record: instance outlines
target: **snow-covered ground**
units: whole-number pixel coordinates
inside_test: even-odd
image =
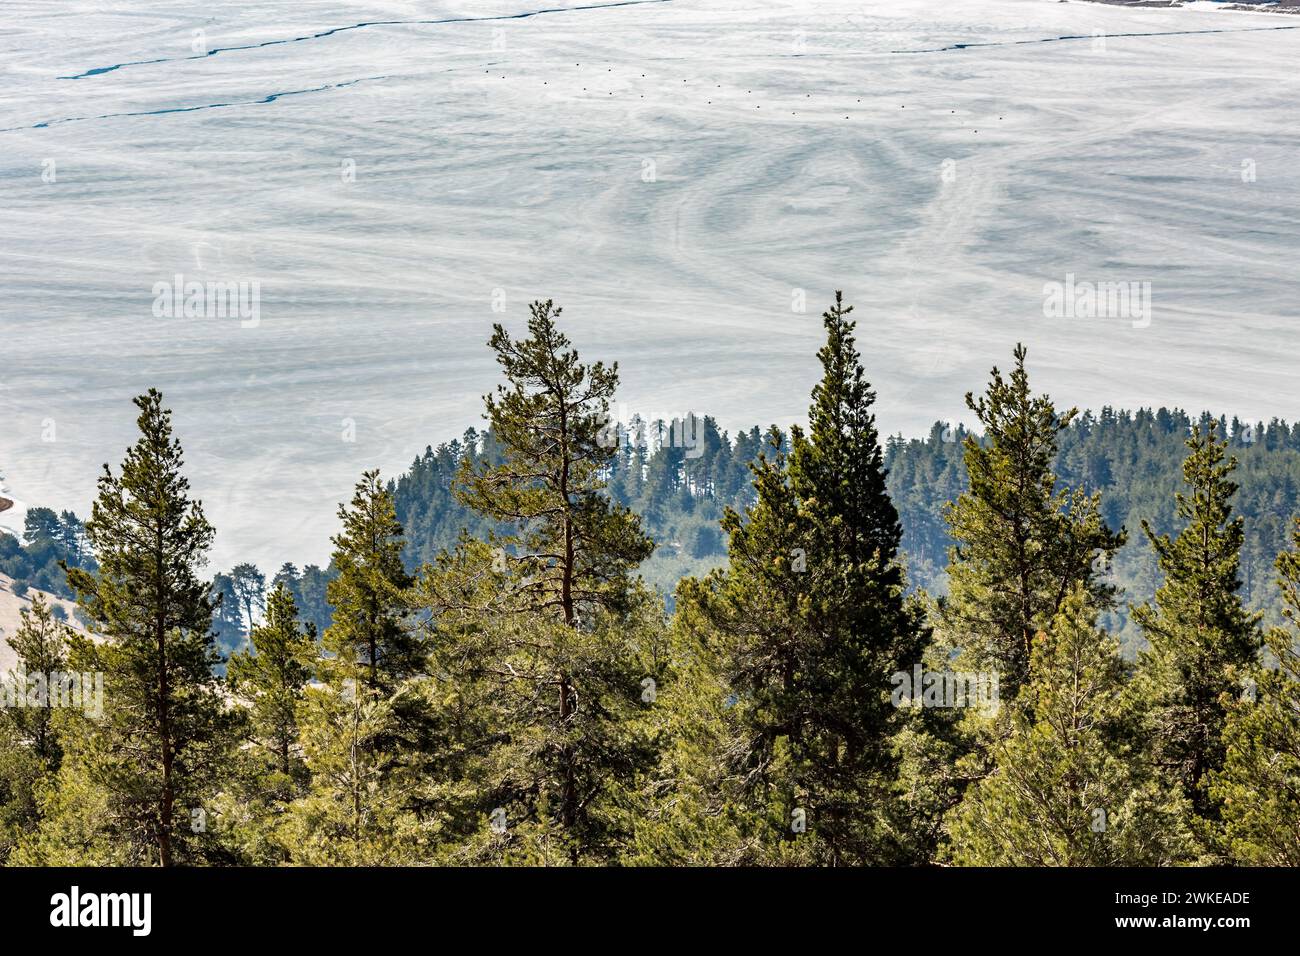
[[[30,609],[33,595],[38,592],[29,590],[22,598],[13,593],[13,580],[0,573],[0,680],[15,666],[17,659],[7,639],[17,633],[22,623],[22,612]],[[77,632],[87,633],[75,616],[76,606],[74,602],[58,597],[47,592],[39,592],[49,605],[63,607],[66,623]]]
[[[132,395],[156,385],[174,408],[195,488],[219,529],[217,563],[324,560],[336,502],[366,466],[396,473],[424,448],[476,424],[497,369],[485,345],[493,321],[522,328],[530,298],[555,298],[584,356],[619,360],[628,409],[667,414],[707,410],[730,427],[799,419],[815,376],[820,312],[837,286],[855,303],[884,428],[916,434],[937,418],[964,418],[961,400],[1020,339],[1029,345],[1034,381],[1063,402],[1089,406],[1167,403],[1255,416],[1299,416],[1300,301],[1294,280],[1300,236],[1300,24],[1294,16],[1015,0],[807,0],[649,0],[619,4],[565,0],[173,1],[165,4],[8,0],[0,17],[0,464],[17,499],[86,512],[101,461],[118,461],[133,432]],[[1044,317],[1044,283],[1151,282],[1152,321]],[[156,316],[156,285],[193,281],[257,283],[256,319]],[[806,289],[807,313],[791,310]]]

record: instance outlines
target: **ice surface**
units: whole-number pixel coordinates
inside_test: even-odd
[[[964,419],[961,397],[1026,341],[1036,386],[1079,406],[1173,404],[1256,416],[1300,416],[1294,381],[1300,344],[1295,276],[1300,218],[1300,23],[1292,16],[1012,0],[808,2],[694,0],[598,5],[549,0],[369,3],[176,0],[165,13],[88,0],[8,0],[0,23],[0,466],[16,499],[86,512],[101,461],[117,463],[134,430],[131,396],[156,385],[174,408],[195,488],[219,530],[216,563],[325,560],[335,503],[367,466],[396,474],[422,449],[476,424],[497,369],[485,344],[494,320],[522,328],[530,298],[554,297],[583,356],[619,360],[627,408],[661,414],[707,410],[729,427],[800,419],[815,375],[821,311],[838,286],[854,304],[884,429],[915,434],[937,418]],[[1044,282],[1079,280],[1152,282],[1153,321],[1044,318]],[[188,280],[260,283],[260,325],[245,329],[237,318],[155,318],[153,287],[180,274]],[[807,313],[791,311],[796,289],[807,290]]]

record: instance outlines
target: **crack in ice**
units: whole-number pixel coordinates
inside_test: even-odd
[[[0,129],[0,133],[32,129],[43,129],[62,124],[94,120],[161,115],[194,112],[212,109],[268,104],[286,97],[346,88],[367,81],[387,79],[387,75],[358,78],[313,88],[284,91],[269,94],[259,99],[213,103],[181,107],[174,107],[150,110],[67,117],[45,121],[28,126],[21,126]]]
[[[971,42],[959,43],[944,47],[915,50],[896,50],[891,52],[897,54],[919,54],[958,51],[972,48],[1036,44],[1066,41],[1196,35],[1209,34],[1259,32],[1293,30],[1300,29],[1300,25],[1277,26],[1234,29],[1227,28],[1217,29],[1143,32],[1107,34],[1067,35],[1021,40]]]
[[[491,16],[436,19],[370,21],[333,28],[317,33],[237,46],[221,47],[190,56],[160,58],[138,61],[131,61],[90,69],[79,74],[57,77],[66,80],[78,80],[108,73],[127,67],[190,60],[204,59],[221,53],[253,50],[274,46],[325,38],[340,33],[376,26],[417,25],[436,25],[469,22],[483,22],[525,19],[549,14],[595,10],[654,3],[667,3],[673,0],[614,0],[614,2],[588,4],[583,6],[546,8],[518,13]]]

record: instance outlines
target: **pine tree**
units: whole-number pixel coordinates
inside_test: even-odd
[[[320,687],[308,687],[297,717],[304,760],[312,776],[307,793],[291,805],[283,826],[276,832],[277,841],[295,863],[313,866],[377,866],[410,865],[421,861],[427,852],[424,831],[413,809],[420,781],[394,741],[400,722],[394,711],[402,702],[401,692],[389,698],[368,690],[360,663],[349,659]]]
[[[246,562],[237,565],[231,569],[229,576],[231,587],[237,604],[236,611],[244,614],[244,633],[250,635],[254,626],[255,615],[265,607],[266,584],[265,575],[254,565]]]
[[[137,864],[151,862],[164,866],[198,862],[214,851],[214,839],[205,822],[230,752],[237,718],[224,707],[213,668],[219,659],[211,639],[212,609],[208,581],[199,575],[214,533],[182,472],[183,455],[160,394],[154,389],[136,399],[140,439],[128,450],[118,476],[106,465],[85,534],[99,563],[98,573],[69,567],[68,580],[104,644],[77,641],[71,659],[75,671],[103,671],[104,711],[101,720],[83,719],[71,735],[61,774],[56,816],[72,815],[80,820],[53,820],[38,852],[77,863],[79,850],[67,845],[67,833],[93,833],[100,849],[85,851],[91,863],[102,853]]]
[[[327,587],[327,597],[334,610],[331,626],[324,633],[324,649],[339,657],[357,658],[363,665],[362,677],[368,688],[381,694],[390,693],[404,680],[423,671],[425,649],[418,629],[410,625],[406,593],[412,582],[402,562],[403,530],[396,516],[391,493],[381,484],[378,471],[367,471],[357,484],[350,506],[339,506],[338,515],[344,526],[334,539],[333,563],[340,573]]]
[[[995,771],[971,787],[950,817],[951,857],[964,866],[1156,866],[1187,861],[1192,847],[1180,791],[1165,784],[1147,761],[1132,722],[1133,709],[1125,698],[1124,668],[1115,643],[1096,627],[1096,609],[1081,583],[1063,603],[1048,632],[1035,636],[1030,680],[1011,707],[1010,734],[992,746]]]
[[[442,812],[472,829],[457,858],[574,863],[613,858],[629,824],[620,797],[652,755],[642,726],[645,639],[657,629],[655,605],[630,576],[653,549],[637,518],[605,496],[603,477],[618,446],[608,439],[608,409],[617,384],[617,365],[583,364],[556,323],[561,311],[549,301],[532,303],[527,338],[515,339],[498,324],[490,341],[506,380],[484,403],[500,458],[465,461],[458,476],[457,493],[466,506],[510,532],[485,544],[466,539],[424,574],[423,588],[436,628],[435,674],[443,673],[444,720],[455,727],[456,749],[474,755],[469,784],[458,792],[467,805],[455,807],[442,800]]]
[[[410,746],[425,724],[425,701],[419,689],[426,651],[421,635],[409,620],[409,577],[401,561],[403,527],[397,521],[390,491],[381,484],[377,470],[363,473],[350,504],[339,508],[342,530],[334,538],[332,561],[340,575],[327,586],[334,612],[331,625],[326,629],[315,666],[321,685],[306,690],[295,717],[311,782],[307,793],[292,804],[280,838],[296,862],[312,865],[392,865],[419,861],[424,851],[424,837],[415,809],[421,755]]]
[[[19,706],[5,711],[5,715],[12,723],[19,739],[48,773],[57,770],[62,758],[62,750],[55,727],[54,711],[61,688],[55,686],[66,672],[70,627],[55,619],[51,606],[40,592],[32,592],[31,606],[20,612],[20,627],[7,641],[17,660],[14,674],[26,676],[28,685],[39,679],[43,692],[44,701],[37,701],[35,706]]]
[[[1297,633],[1300,628],[1300,519],[1293,523],[1293,550],[1280,553],[1276,562],[1283,599],[1285,625],[1269,629],[1266,642],[1274,665],[1250,669],[1246,694],[1231,704],[1223,736],[1226,752],[1223,770],[1211,773],[1210,800],[1222,805],[1222,843],[1227,853],[1237,864],[1300,867],[1300,653],[1297,649]]]
[[[251,631],[251,648],[232,656],[228,666],[229,682],[232,692],[248,702],[251,712],[252,737],[283,777],[295,777],[296,763],[293,752],[297,736],[296,712],[311,674],[310,662],[315,655],[315,635],[312,627],[300,627],[294,598],[281,583],[270,594],[265,622]]]
[[[1026,349],[1016,346],[1014,368],[1008,380],[994,367],[987,393],[977,399],[969,392],[965,401],[984,428],[982,439],[968,434],[963,444],[969,487],[947,510],[946,517],[954,544],[950,552],[948,597],[940,602],[939,621],[947,639],[961,648],[974,668],[998,671],[1003,695],[1010,699],[1028,678],[1033,635],[1046,628],[1076,584],[1082,584],[1103,611],[1113,604],[1115,590],[1104,582],[1094,566],[1099,557],[1108,562],[1124,542],[1124,533],[1111,533],[1100,514],[1100,495],[1062,489],[1053,470],[1059,435],[1068,428],[1078,409],[1058,415],[1049,397],[1032,395],[1025,366]]]
[[[881,443],[873,411],[876,395],[867,383],[853,335],[855,324],[837,291],[833,307],[823,315],[828,341],[817,354],[825,374],[812,393],[808,437],[796,426],[791,432],[790,484],[807,527],[807,569],[800,610],[814,638],[801,663],[805,699],[800,710],[812,716],[810,727],[798,737],[816,774],[809,784],[819,798],[817,830],[837,861],[885,859],[880,835],[862,831],[881,801],[881,793],[896,774],[890,740],[903,726],[885,691],[892,675],[917,663],[928,640],[919,605],[904,600],[906,581],[898,558],[902,532],[897,512],[887,490]]]
[[[736,819],[744,859],[754,862],[880,863],[896,858],[887,813],[897,771],[892,741],[905,719],[889,700],[890,675],[919,661],[926,637],[918,608],[904,599],[905,580],[897,559],[901,528],[886,489],[882,451],[872,409],[874,401],[853,338],[854,324],[838,292],[833,307],[823,315],[828,341],[818,354],[825,374],[813,392],[808,434],[792,429],[788,462],[779,432],[770,450],[753,468],[756,501],[743,518],[730,508],[721,522],[729,538],[729,565],[701,581],[685,581],[678,591],[679,616],[698,642],[684,686],[721,687],[731,713],[720,714],[711,693],[695,701],[703,719],[730,725],[738,736],[718,741],[729,765],[720,779],[743,784],[732,796],[747,811]],[[724,758],[718,753],[695,762],[697,769],[715,775]]]
[[[0,696],[7,705],[0,709],[0,864],[4,863],[19,840],[31,834],[40,823],[39,797],[53,780],[63,757],[54,710],[65,690],[63,679],[67,666],[68,626],[57,621],[41,592],[32,592],[31,606],[20,612],[21,625],[7,641],[17,660],[12,673],[0,678],[8,687],[0,686]]]
[[[1140,678],[1148,711],[1147,735],[1155,761],[1180,783],[1196,815],[1204,820],[1217,819],[1218,805],[1208,792],[1209,775],[1224,765],[1223,733],[1229,699],[1241,691],[1239,679],[1255,660],[1259,648],[1258,615],[1246,613],[1240,598],[1239,558],[1244,532],[1242,518],[1232,516],[1231,501],[1237,487],[1230,478],[1237,461],[1226,454],[1227,441],[1217,440],[1215,423],[1193,427],[1183,471],[1187,492],[1176,494],[1177,514],[1186,527],[1175,537],[1155,533],[1147,522],[1142,523],[1164,577],[1152,604],[1133,608],[1133,616],[1151,645],[1141,658]]]
[[[214,609],[213,623],[214,639],[220,651],[227,656],[245,644],[246,632],[233,580],[229,575],[217,573],[212,580],[211,591]]]
[[[304,698],[316,650],[315,633],[312,625],[300,626],[293,596],[282,582],[273,588],[266,606],[266,620],[251,631],[251,647],[232,656],[227,667],[230,692],[249,708],[248,732],[253,749],[241,752],[241,779],[223,813],[243,847],[243,854],[250,862],[265,863],[284,862],[288,855],[276,845],[274,830],[290,803],[304,794],[310,777],[298,742],[298,713]]]

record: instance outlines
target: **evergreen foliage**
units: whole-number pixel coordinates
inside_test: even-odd
[[[83,714],[73,721],[63,741],[65,751],[58,788],[43,807],[46,817],[32,849],[33,859],[61,863],[125,862],[166,866],[201,862],[219,852],[206,822],[232,747],[237,718],[224,704],[213,668],[218,659],[211,637],[212,609],[208,583],[199,575],[214,533],[199,502],[190,497],[180,442],[172,435],[171,414],[155,389],[136,399],[140,437],[128,451],[117,475],[106,465],[85,533],[98,562],[98,571],[69,567],[68,580],[103,643],[74,638],[69,659],[74,672],[103,674],[103,713],[97,720]]]
[[[1237,464],[1227,453],[1227,442],[1217,438],[1215,423],[1204,429],[1195,426],[1187,442],[1189,453],[1183,468],[1186,489],[1176,496],[1179,517],[1185,525],[1176,536],[1157,534],[1147,523],[1142,526],[1156,552],[1164,578],[1151,603],[1132,610],[1151,646],[1141,657],[1140,687],[1147,708],[1146,735],[1157,763],[1180,783],[1197,816],[1204,821],[1218,818],[1219,804],[1209,792],[1209,775],[1223,766],[1225,748],[1223,734],[1230,698],[1241,693],[1242,683],[1260,648],[1259,616],[1245,611],[1240,596],[1239,564],[1244,532],[1242,517],[1232,515],[1231,502],[1237,487],[1230,477]]]
[[[464,853],[475,859],[581,863],[612,859],[628,815],[619,798],[654,754],[641,722],[642,679],[648,674],[641,632],[655,613],[650,598],[630,575],[653,549],[636,516],[604,495],[604,475],[616,451],[605,430],[618,367],[583,363],[556,323],[561,311],[548,301],[532,303],[527,337],[516,339],[498,324],[490,341],[506,381],[484,403],[498,454],[490,458],[462,458],[455,491],[469,509],[507,532],[482,543],[466,536],[425,573],[422,588],[432,618],[439,673],[445,674],[447,705],[460,712],[468,700],[485,709],[477,713],[446,713],[444,719],[457,725],[455,746],[467,752],[470,798],[478,815],[462,822],[474,828]]]
[[[1297,629],[1300,625],[1300,518],[1293,526],[1293,548],[1278,555],[1277,568],[1284,599],[1286,624],[1269,629],[1266,642],[1274,663],[1249,669],[1247,692],[1231,704],[1223,736],[1226,754],[1222,771],[1211,773],[1210,798],[1222,806],[1223,827],[1222,846],[1232,861],[1247,865],[1300,867],[1300,654],[1297,643]]]
[[[1194,846],[1186,822],[1187,810],[1178,786],[1166,783],[1144,754],[1131,702],[1125,699],[1125,675],[1117,644],[1096,627],[1096,604],[1080,582],[1062,604],[1048,632],[1038,632],[1032,644],[1031,678],[1018,700],[1004,705],[1013,710],[1010,733],[992,747],[993,772],[970,788],[950,819],[951,857],[959,864],[983,866],[1164,866],[1188,861]]]
[[[393,482],[368,469],[338,512],[330,563],[265,572],[246,561],[210,577],[203,572],[214,532],[188,485],[180,442],[156,390],[137,398],[139,437],[116,472],[106,465],[89,520],[31,508],[21,540],[0,534],[0,572],[12,577],[22,625],[5,638],[18,664],[0,687],[0,862],[12,865],[795,865],[1158,866],[1197,863],[1300,865],[1300,505],[1300,429],[1159,412],[1064,412],[1030,388],[1025,349],[966,404],[979,432],[938,424],[924,440],[882,439],[851,308],[834,295],[806,426],[724,433],[709,416],[613,422],[618,366],[581,362],[551,301],[533,303],[525,333],[496,326],[490,340],[503,380],[485,400],[487,425],[426,453]],[[71,629],[43,592],[75,595],[88,634]],[[991,677],[993,697],[949,699],[948,688]],[[75,706],[54,693],[57,674],[82,682]],[[41,675],[50,696],[15,697]],[[1131,542],[1120,528],[1140,522],[1145,534]]]
[[[730,846],[703,847],[694,852],[725,854],[731,861],[774,862],[801,859],[839,864],[890,862],[893,849],[887,817],[895,771],[891,739],[903,722],[888,696],[890,676],[920,660],[926,633],[917,607],[905,600],[903,571],[897,560],[901,528],[887,493],[883,456],[872,410],[875,396],[866,381],[847,308],[838,292],[833,307],[823,315],[828,341],[818,354],[825,374],[813,391],[808,433],[792,430],[788,460],[780,437],[753,468],[756,502],[743,515],[728,509],[721,524],[729,539],[729,564],[700,581],[686,580],[678,589],[678,611],[687,634],[693,636],[691,682],[708,691],[693,702],[703,722],[731,728],[730,736],[715,736],[715,748],[696,753],[695,767],[676,767],[679,779],[698,772],[713,777],[721,765],[737,785],[729,798],[743,810]],[[702,837],[711,839],[710,831],[675,808],[673,816]],[[717,695],[731,701],[731,715],[718,712]],[[678,831],[665,839],[679,846],[690,837]],[[706,800],[699,813],[712,812]]]

